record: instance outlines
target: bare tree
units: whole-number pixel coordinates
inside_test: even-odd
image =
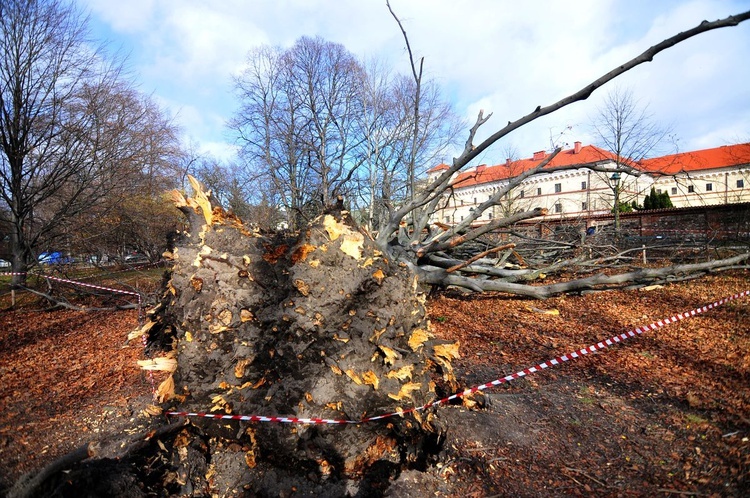
[[[175,174],[176,166],[185,155],[180,145],[178,128],[151,99],[128,87],[124,87],[114,93],[95,111],[100,117],[98,121],[115,123],[123,129],[115,132],[104,130],[101,135],[117,139],[109,145],[103,143],[97,153],[104,164],[110,165],[117,174],[106,179],[109,183],[102,185],[105,196],[87,197],[88,207],[67,214],[65,222],[58,222],[58,226],[64,226],[72,238],[72,246],[78,255],[98,255],[102,260],[104,256],[122,255],[125,250],[142,252],[155,262],[167,246],[167,235],[180,227],[179,213],[170,204],[164,193],[180,186]]]
[[[12,261],[15,283],[23,282],[26,269],[34,263],[38,246],[44,241],[50,244],[70,220],[127,183],[131,172],[137,171],[149,145],[143,143],[145,135],[134,135],[150,110],[142,106],[133,107],[134,93],[120,80],[120,67],[107,61],[101,53],[92,50],[87,36],[87,20],[71,3],[62,1],[10,0],[0,4],[0,110],[0,195],[10,215]]]
[[[351,155],[361,140],[361,135],[356,133],[356,116],[361,103],[358,94],[360,68],[356,60],[341,45],[323,41],[319,38],[302,38],[286,52],[266,46],[249,53],[247,70],[235,81],[241,107],[229,126],[239,134],[242,155],[249,167],[249,176],[266,179],[280,198],[288,214],[290,228],[297,228],[301,221],[316,213],[350,181],[362,159]]]
[[[235,81],[240,108],[229,125],[237,134],[246,168],[245,177],[274,191],[270,197],[278,197],[287,212],[290,229],[298,228],[301,222],[318,214],[340,194],[352,200],[353,207],[370,214],[361,218],[375,229],[387,219],[388,211],[408,194],[416,160],[425,164],[451,144],[458,131],[458,122],[450,107],[442,101],[434,82],[421,83],[417,89],[414,82],[404,77],[391,77],[386,69],[372,65],[370,72],[340,45],[317,38],[302,38],[286,51],[263,46],[249,53],[247,70]],[[416,119],[413,111],[417,92],[420,96],[420,108]]]
[[[443,100],[440,90],[434,81],[420,82],[420,97],[419,114],[415,120],[413,109],[417,91],[414,80],[403,75],[390,76],[387,70],[373,63],[365,66],[361,88],[361,93],[364,103],[361,117],[361,132],[365,135],[361,153],[365,158],[366,175],[360,175],[359,187],[356,191],[358,195],[352,198],[352,212],[367,214],[354,217],[372,231],[377,232],[384,226],[392,209],[411,197],[412,187],[417,185],[411,178],[415,173],[420,176],[425,172],[415,168],[415,164],[426,165],[433,164],[454,145],[462,124],[449,104]]]
[[[617,87],[606,95],[591,124],[598,143],[602,149],[611,153],[618,169],[631,170],[635,164],[663,148],[670,133],[670,129],[659,125],[648,112],[648,107],[640,104],[633,94],[632,90]],[[614,174],[612,182],[606,182],[613,191],[613,209],[615,220],[615,229],[617,233],[620,227],[619,218],[622,202],[628,203],[628,199],[623,199],[626,186],[620,175]],[[634,196],[638,196],[639,192],[635,192]]]

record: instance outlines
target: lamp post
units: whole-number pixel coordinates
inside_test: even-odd
[[[614,172],[610,178],[610,182],[612,186],[614,193],[614,215],[615,231],[616,235],[619,234],[620,227],[619,208],[619,192],[621,176],[619,172]]]

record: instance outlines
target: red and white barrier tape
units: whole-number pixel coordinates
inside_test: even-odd
[[[358,424],[381,420],[414,412],[422,411],[434,406],[445,404],[451,401],[540,371],[562,363],[608,347],[643,333],[650,330],[656,330],[665,326],[705,312],[731,301],[750,295],[750,289],[688,312],[677,314],[673,316],[627,332],[579,350],[548,360],[537,365],[471,388],[442,399],[430,402],[424,405],[381,415],[354,420],[250,415],[227,415],[198,412],[188,412],[168,411],[164,414],[168,416],[195,417],[256,422],[269,422],[303,424]]]
[[[48,275],[38,274],[34,274],[37,276],[45,279],[78,286],[91,288],[104,291],[121,294],[135,296],[139,302],[137,304],[139,321],[141,317],[142,299],[140,293],[118,289],[91,284],[83,282],[60,278]],[[23,275],[27,275],[27,273],[0,273],[0,275],[6,276]]]

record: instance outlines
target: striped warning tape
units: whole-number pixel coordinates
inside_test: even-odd
[[[119,294],[135,296],[137,299],[137,310],[139,323],[142,323],[142,298],[140,294],[136,292],[123,290],[77,281],[52,276],[40,275],[42,277],[49,280],[95,289]]]
[[[86,287],[118,293],[123,294],[132,295],[140,298],[140,293],[118,289],[91,284],[79,281],[71,280],[48,275],[38,274],[28,274],[24,272],[17,273],[9,272],[0,272],[0,275],[5,276],[33,275],[50,280]]]
[[[410,413],[423,411],[431,407],[449,403],[450,401],[464,397],[540,371],[600,350],[641,334],[650,330],[656,330],[665,326],[700,314],[731,301],[750,295],[750,289],[701,307],[663,319],[642,327],[637,328],[573,352],[548,360],[537,365],[471,388],[442,399],[436,400],[420,406],[376,416],[363,418],[359,420],[333,419],[246,415],[228,415],[194,412],[166,411],[164,415],[182,417],[195,417],[256,422],[270,422],[300,424],[358,424],[381,420]]]
[[[38,274],[32,274],[34,275],[49,280],[84,287],[120,294],[135,296],[139,302],[137,303],[139,319],[140,319],[142,306],[142,295],[136,292],[118,289],[72,280],[57,277],[48,275]],[[0,275],[5,276],[27,275],[27,273],[14,273],[8,272],[6,273],[0,273]]]
[[[46,279],[64,283],[106,291],[116,293],[135,296],[139,299],[139,303],[140,301],[141,295],[137,292],[118,289],[97,285],[83,282],[66,279],[61,278],[52,276],[44,275],[38,275],[41,277]]]

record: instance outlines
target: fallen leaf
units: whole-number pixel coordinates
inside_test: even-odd
[[[534,307],[530,306],[526,306],[526,309],[533,312],[547,315],[558,316],[560,314],[558,309],[547,309],[547,310]]]
[[[235,366],[234,370],[234,374],[237,379],[244,377],[245,373],[245,369],[253,360],[249,358],[244,358],[239,360]]]
[[[395,378],[399,380],[404,381],[408,379],[411,380],[413,373],[413,365],[407,365],[395,370],[390,371],[385,375],[389,378]]]
[[[330,367],[333,372],[338,375],[343,375],[343,371],[338,367],[335,365],[331,364]]]
[[[149,404],[146,407],[143,411],[147,416],[158,416],[162,414],[162,409],[158,406]]]
[[[450,360],[460,358],[459,349],[460,343],[457,341],[452,343],[438,344],[434,345],[433,348],[434,355],[440,358],[450,361]]]
[[[385,355],[384,362],[387,365],[393,365],[396,359],[400,358],[399,353],[395,350],[389,347],[382,345],[377,346],[383,353]]]
[[[372,275],[372,276],[376,281],[380,285],[385,277],[385,275],[381,269],[377,269]]]
[[[304,262],[306,259],[308,254],[315,250],[315,246],[308,244],[302,244],[294,250],[291,256],[292,265],[300,262]]]
[[[300,279],[295,279],[294,281],[294,285],[297,290],[304,296],[308,296],[309,294],[310,289],[309,285],[302,280]]]
[[[347,376],[353,380],[356,384],[361,385],[362,381],[358,374],[352,369],[347,369],[345,372]]]

